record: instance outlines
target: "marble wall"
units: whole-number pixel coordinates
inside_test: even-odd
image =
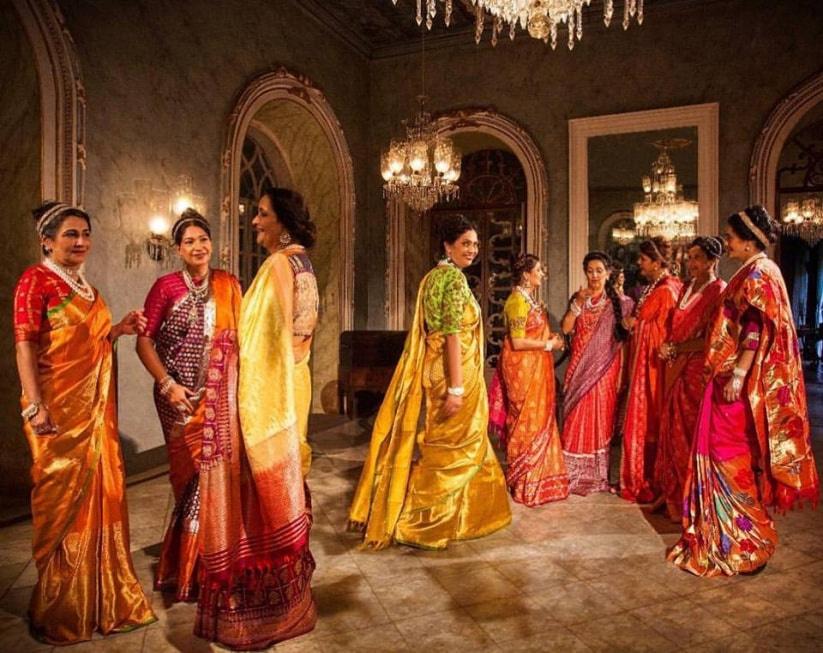
[[[0,496],[26,494],[28,485],[29,453],[21,428],[18,378],[16,372],[12,322],[13,287],[23,270],[38,259],[39,253],[30,211],[40,202],[40,106],[38,81],[33,52],[11,3],[4,0],[0,2],[0,87],[3,97],[0,109],[0,220],[3,236],[0,240],[0,289],[0,388],[0,435],[2,439],[0,450]]]
[[[818,0],[720,0],[713,2],[647,4],[645,22],[624,32],[617,23],[607,30],[597,19],[586,24],[583,39],[571,53],[561,44],[556,51],[520,33],[514,43],[503,38],[495,49],[488,44],[488,33],[479,47],[468,35],[464,45],[443,50],[427,49],[427,90],[433,110],[446,111],[468,106],[491,106],[518,122],[531,134],[541,150],[549,177],[549,302],[555,315],[567,300],[568,168],[568,119],[708,102],[720,102],[720,216],[725,216],[748,202],[748,168],[753,144],[773,106],[797,84],[823,67],[823,23]],[[419,53],[376,60],[372,63],[371,130],[369,172],[378,170],[380,149],[398,131],[400,120],[412,112],[419,87]],[[379,326],[379,320],[370,318],[383,306],[382,273],[386,262],[381,245],[385,236],[381,222],[375,220],[357,245],[374,251],[368,270],[370,326]],[[369,213],[376,216],[381,212],[378,174],[369,175]]]

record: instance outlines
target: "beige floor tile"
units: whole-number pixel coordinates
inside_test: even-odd
[[[653,605],[677,597],[676,592],[664,584],[658,582],[654,579],[642,579],[637,576],[624,573],[619,573],[598,579],[588,581],[589,586],[596,591],[618,603],[625,609],[633,609],[639,607]]]
[[[318,638],[328,635],[383,625],[390,623],[389,616],[377,597],[365,581],[356,592],[342,593],[333,592],[323,587],[313,589],[318,611],[318,619],[316,628],[312,635]]]
[[[556,626],[551,629],[528,638],[518,639],[506,642],[502,649],[508,653],[544,653],[551,652],[574,653],[586,653],[592,650],[588,645],[566,628],[561,626]]]
[[[438,581],[446,590],[450,594],[456,605],[465,606],[501,598],[517,596],[520,592],[517,586],[496,569],[490,566],[480,566],[469,575],[464,574],[448,575],[439,577]]]
[[[144,642],[147,632],[141,629],[133,632],[108,636],[100,638],[95,637],[92,641],[74,645],[68,650],[72,653],[140,653],[143,651]]]
[[[388,549],[379,551],[359,550],[351,554],[356,565],[365,577],[371,581],[379,582],[394,577],[403,576],[408,572],[416,572],[422,569],[422,563],[412,550],[406,547],[392,547]]]
[[[680,647],[672,641],[661,635],[634,616],[629,614],[620,614],[570,626],[570,630],[589,646],[593,651],[602,652],[626,651],[663,653],[676,650]]]
[[[676,599],[633,610],[631,614],[663,636],[685,647],[726,638],[737,632],[736,628],[713,613],[711,609],[700,607],[684,599]]]
[[[25,618],[27,615],[32,591],[32,587],[22,587],[20,588],[12,588],[7,591],[0,600],[0,613],[5,613],[20,618]]]
[[[395,624],[412,650],[417,651],[452,653],[459,651],[481,651],[496,650],[496,645],[480,626],[465,612],[459,609],[395,622]]]
[[[559,563],[541,556],[530,561],[522,561],[500,564],[493,564],[494,567],[524,593],[538,593],[562,583],[572,582],[577,580],[571,573]]]
[[[443,612],[456,607],[454,599],[446,590],[430,573],[434,570],[421,568],[416,570],[411,570],[401,577],[384,580],[370,580],[371,587],[383,607],[393,621]]]
[[[362,653],[392,653],[416,650],[409,646],[397,628],[393,625],[388,625],[343,633],[329,637],[317,639],[314,643],[322,653],[349,653],[353,652]],[[276,651],[280,652],[282,648],[278,646]]]
[[[194,636],[193,631],[193,621],[188,623],[171,626],[153,626],[146,633],[143,650],[147,653],[170,653],[174,652],[197,653],[209,653],[222,650],[212,644]]]
[[[552,629],[564,629],[550,615],[546,608],[534,600],[522,595],[509,598],[503,598],[467,606],[465,610],[475,621],[496,643],[500,644],[519,639],[528,639]]]
[[[0,600],[7,590],[17,583],[24,571],[29,565],[29,563],[14,563],[0,567]],[[36,574],[36,567],[35,569],[35,576]]]
[[[749,633],[753,640],[758,643],[757,650],[763,650],[809,652],[818,652],[823,650],[823,632],[813,623],[801,616],[796,616],[757,628],[752,629]]]
[[[552,618],[566,625],[586,622],[601,618],[607,615],[613,615],[625,610],[622,606],[590,587],[586,582],[578,581],[559,585],[543,592],[529,595],[544,607]]]

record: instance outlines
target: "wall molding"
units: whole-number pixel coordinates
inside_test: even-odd
[[[54,0],[12,0],[34,53],[39,83],[41,115],[41,200],[54,199],[82,207],[84,196],[84,180],[86,164],[85,130],[86,97],[76,48],[61,11]]]
[[[823,70],[806,79],[797,86],[772,109],[754,145],[749,169],[749,194],[750,204],[761,204],[777,220],[779,220],[779,209],[776,205],[777,185],[777,171],[781,154],[786,142],[798,124],[808,111],[823,101]]]
[[[259,109],[273,101],[284,101],[296,103],[310,113],[320,126],[328,141],[336,164],[337,182],[339,190],[339,213],[340,273],[338,300],[341,330],[353,329],[354,315],[355,185],[352,158],[343,130],[330,104],[320,89],[308,78],[281,67],[276,70],[262,75],[251,81],[239,95],[227,121],[227,131],[222,155],[221,170],[222,179],[220,213],[221,221],[221,260],[228,269],[236,272],[238,261],[237,253],[239,249],[238,232],[239,175],[243,142],[248,129]]]
[[[699,233],[716,234],[718,230],[719,176],[719,103],[707,103],[696,105],[658,109],[569,120],[569,229],[568,294],[585,283],[581,262],[588,250],[589,228],[588,157],[588,139],[597,136],[638,132],[685,127],[698,127],[698,198],[699,210],[698,229]]]
[[[525,215],[527,251],[537,254],[544,262],[547,254],[549,181],[542,155],[534,139],[521,125],[511,118],[491,108],[466,108],[438,114],[433,122],[438,133],[447,136],[470,132],[487,134],[504,143],[517,158],[523,168],[526,181],[526,208]],[[402,329],[406,327],[404,323],[405,307],[404,253],[402,245],[405,235],[405,225],[409,210],[405,205],[386,202],[386,215],[388,223],[386,241],[387,251],[386,294],[385,309],[387,328]]]

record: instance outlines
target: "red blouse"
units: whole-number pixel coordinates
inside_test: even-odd
[[[26,269],[16,284],[14,295],[14,332],[15,342],[32,341],[37,343],[41,334],[50,331],[53,327],[50,317],[55,310],[64,305],[73,298],[75,294],[64,280],[43,265],[37,264]]]

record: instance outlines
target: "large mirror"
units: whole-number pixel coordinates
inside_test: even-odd
[[[636,220],[635,205],[645,202],[653,176],[653,164],[670,166],[676,176],[669,178],[685,214],[697,213],[695,231],[702,234],[716,234],[718,229],[717,207],[718,185],[718,104],[707,104],[571,120],[570,127],[569,294],[584,284],[581,262],[587,251],[594,249],[606,250],[627,269],[627,289],[632,285],[637,245],[644,235]]]

